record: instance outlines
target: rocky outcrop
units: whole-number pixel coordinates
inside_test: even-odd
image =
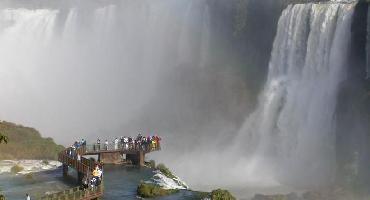
[[[236,200],[236,198],[227,190],[219,189],[215,189],[217,190],[213,190],[209,195],[208,199],[215,200]]]

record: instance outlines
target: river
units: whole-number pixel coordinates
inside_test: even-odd
[[[33,173],[32,178],[29,176],[21,174],[15,175],[8,173],[0,175],[0,186],[1,190],[7,199],[16,200],[25,199],[25,194],[29,193],[34,198],[39,197],[46,192],[54,192],[63,190],[75,186],[74,171],[70,172],[70,177],[63,179],[61,166],[59,168],[52,170],[34,173]],[[104,173],[105,180],[104,184],[105,190],[103,199],[107,200],[128,199],[126,200],[139,199],[136,195],[136,189],[141,180],[149,180],[154,174],[152,170],[147,168],[116,166],[105,166]],[[196,193],[191,191],[183,190],[179,192],[179,193],[165,197],[155,198],[159,200],[182,199],[199,199]]]

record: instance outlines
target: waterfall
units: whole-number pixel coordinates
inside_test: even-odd
[[[346,62],[350,39],[350,27],[354,4],[327,3],[329,4],[305,4],[289,5],[283,12],[280,18],[271,56],[267,81],[261,94],[257,108],[246,120],[237,138],[238,141],[243,141],[242,148],[253,165],[257,175],[260,169],[269,166],[276,179],[281,182],[287,182],[297,184],[299,179],[306,184],[313,183],[327,183],[332,181],[335,170],[335,110],[339,84],[345,78]]]
[[[186,10],[184,20],[182,24],[181,29],[179,40],[178,59],[179,64],[188,64],[204,66],[207,58],[207,53],[209,46],[209,42],[210,26],[209,28],[210,20],[208,6],[204,0],[198,1],[192,1],[188,6],[183,9]],[[194,38],[192,34],[188,34],[194,31],[198,33],[200,37]],[[196,59],[194,62],[194,57]]]
[[[367,43],[366,48],[367,56],[366,54],[367,58],[366,60],[367,64],[367,71],[366,69],[367,75],[367,79],[370,79],[370,11],[369,13],[370,9],[370,4],[368,7],[367,25]]]
[[[36,126],[44,133],[55,133],[58,142],[71,142],[62,135],[67,132],[72,134],[91,133],[91,120],[84,120],[85,116],[94,116],[93,123],[95,127],[104,127],[114,135],[117,129],[144,112],[142,108],[155,96],[165,96],[158,93],[158,82],[170,79],[166,73],[179,67],[189,67],[189,63],[201,66],[205,65],[208,55],[209,42],[211,35],[207,0],[163,0],[159,1],[145,0],[140,1],[130,0],[101,2],[83,1],[43,2],[35,4],[18,2],[18,3],[9,2],[0,8],[0,52],[2,56],[0,63],[0,78],[2,94],[7,97],[0,100],[0,118]],[[71,121],[80,125],[73,127],[69,127]],[[106,116],[114,116],[109,121]],[[95,134],[102,134],[97,129]]]

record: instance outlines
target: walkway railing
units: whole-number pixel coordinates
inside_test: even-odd
[[[58,159],[60,162],[73,168],[79,172],[86,174],[91,173],[91,172],[98,163],[92,160],[81,157],[86,153],[82,153],[86,151],[85,150],[84,148],[79,148],[74,151],[70,148],[67,148],[67,149],[60,153],[58,157]],[[77,160],[77,154],[79,154],[81,160]],[[74,153],[71,155],[69,155],[70,153],[71,150]]]
[[[88,190],[81,190],[80,187],[77,187],[73,188],[60,192],[47,195],[40,198],[40,200],[86,200],[95,199],[102,196],[103,194],[103,185],[101,185],[96,188],[97,189],[92,190],[86,189]]]
[[[66,165],[74,169],[78,172],[83,174],[88,177],[89,177],[91,173],[94,168],[98,163],[93,160],[87,159],[82,157],[86,152],[86,146],[82,146],[74,150],[72,148],[68,148],[58,154],[58,160],[64,165]],[[98,186],[93,188],[94,189],[89,188],[81,191],[80,187],[73,188],[65,191],[52,194],[44,196],[39,199],[44,200],[88,200],[97,199],[103,195],[103,183]]]
[[[85,148],[84,151],[86,151],[82,154],[88,154],[95,153],[116,151],[127,152],[134,152],[143,151],[146,153],[154,151],[158,151],[161,150],[160,145],[156,144],[157,145],[149,144],[124,144],[120,143],[116,145],[111,143],[112,144],[105,145],[107,144],[99,144],[85,145],[84,148]]]

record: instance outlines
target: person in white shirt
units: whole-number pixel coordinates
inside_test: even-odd
[[[124,148],[127,149],[128,149],[128,137],[124,137]]]
[[[108,146],[109,144],[108,140],[105,140],[105,150],[108,150]]]
[[[118,138],[115,138],[114,143],[114,147],[116,151],[118,149],[118,145],[119,141]]]
[[[31,199],[29,195],[30,194],[26,194],[26,200],[31,200]]]

